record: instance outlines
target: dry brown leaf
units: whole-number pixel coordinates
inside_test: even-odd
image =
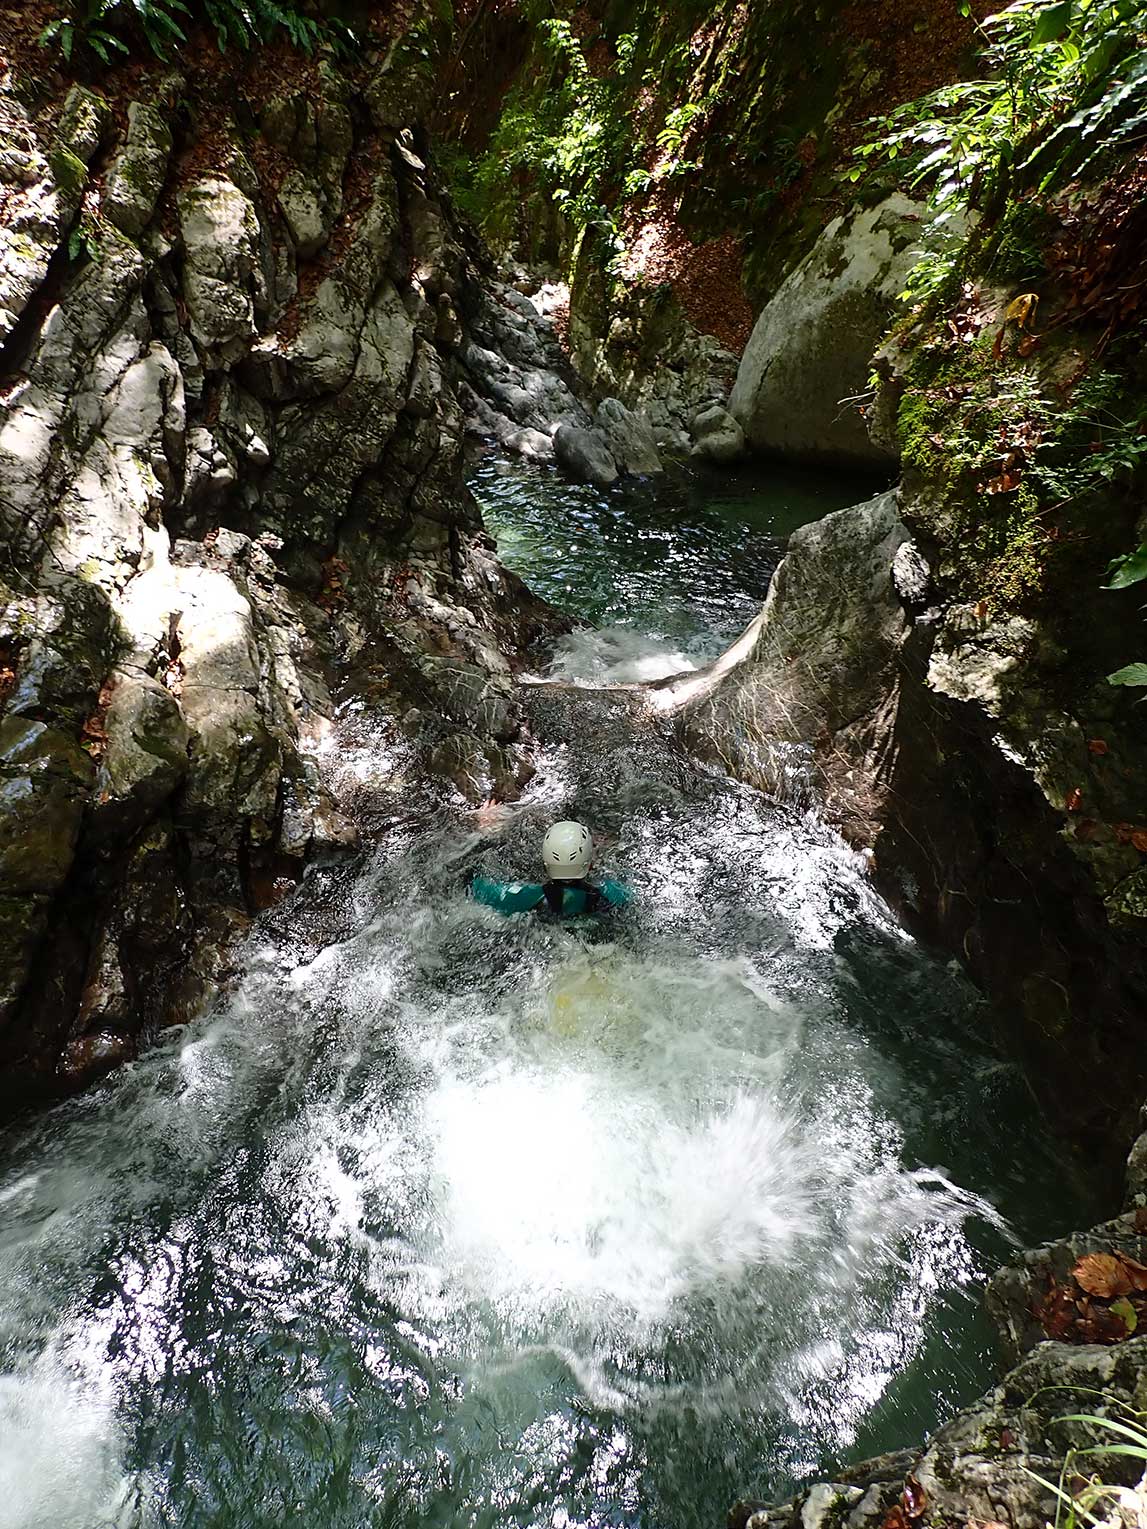
[[[1106,1300],[1130,1294],[1134,1287],[1120,1259],[1109,1253],[1090,1253],[1081,1257],[1071,1271],[1078,1285],[1090,1295]]]
[[[908,1519],[912,1521],[919,1519],[926,1512],[928,1505],[928,1497],[922,1485],[916,1477],[908,1475],[905,1480],[901,1500],[904,1511]]]
[[[1119,1259],[1134,1289],[1138,1292],[1147,1291],[1147,1266],[1125,1254],[1119,1253]]]

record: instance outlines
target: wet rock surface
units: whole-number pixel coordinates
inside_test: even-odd
[[[1101,1426],[1069,1415],[1126,1421],[1142,1410],[1147,1338],[1130,1334],[1106,1344],[1050,1341],[1036,1314],[1052,1280],[1065,1278],[1076,1261],[1092,1253],[1124,1253],[1138,1261],[1147,1244],[1147,1222],[1138,1206],[1115,1220],[1048,1246],[1023,1252],[1018,1263],[999,1272],[988,1285],[988,1307],[1000,1328],[1011,1367],[995,1389],[940,1428],[925,1443],[844,1469],[831,1481],[813,1483],[790,1502],[772,1506],[748,1501],[736,1504],[727,1516],[731,1529],[815,1529],[862,1529],[886,1523],[978,1522],[1039,1529],[1056,1520],[1057,1502],[1053,1489],[1069,1449],[1096,1449],[1088,1465],[1108,1487],[1129,1489],[1125,1505],[1112,1498],[1116,1523],[1138,1523],[1143,1461],[1104,1449],[1117,1438]],[[1141,1198],[1142,1137],[1131,1154],[1128,1181],[1129,1199]]]
[[[488,355],[511,418],[527,426],[555,410],[588,427],[571,375],[540,386],[536,366],[551,359],[530,319],[508,307],[495,324],[416,141],[426,93],[382,54],[348,80],[325,59],[268,95],[255,81],[209,103],[173,74],[149,97],[116,103],[84,87],[32,110],[8,75],[0,88],[0,172],[7,224],[0,246],[0,533],[6,566],[0,584],[0,930],[0,1109],[85,1083],[130,1054],[149,1027],[190,1015],[206,985],[226,978],[229,940],[315,856],[353,851],[356,830],[323,783],[323,748],[335,707],[331,686],[350,670],[424,706],[423,761],[464,790],[512,794],[527,768],[509,683],[513,654],[555,618],[499,567],[462,480],[467,356]]]
[[[1130,706],[1122,727],[1113,709],[1121,703],[1097,690],[1074,698],[1062,686],[1063,663],[1039,626],[1016,618],[997,624],[965,606],[935,606],[929,567],[901,518],[895,492],[797,530],[773,581],[763,612],[730,661],[679,686],[679,724],[688,747],[767,792],[822,807],[853,842],[872,852],[875,879],[911,928],[957,956],[992,1002],[1002,1036],[1064,1132],[1106,1162],[1131,1137],[1147,1080],[1138,1035],[1147,1000],[1142,918],[1118,894],[1139,871],[1134,843],[1104,823],[1134,821],[1142,745]],[[1080,802],[1095,802],[1088,832],[1079,833]],[[1085,618],[1098,631],[1099,611]]]
[[[605,397],[594,408],[589,390],[574,370],[557,337],[553,322],[511,283],[493,280],[467,294],[467,342],[452,353],[450,369],[466,412],[469,432],[531,462],[555,461],[572,479],[608,488],[620,475],[650,476],[663,470],[654,431],[646,414],[633,411],[617,398]]]

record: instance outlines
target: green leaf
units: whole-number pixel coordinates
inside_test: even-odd
[[[1147,663],[1140,662],[1130,664],[1107,676],[1107,682],[1114,686],[1147,687]]]
[[[1147,1462],[1147,1448],[1135,1445],[1107,1443],[1077,1450],[1076,1454],[1080,1456],[1093,1454],[1104,1455],[1120,1455]],[[1125,1306],[1130,1310],[1135,1326],[1128,1326],[1128,1334],[1134,1331],[1138,1320],[1134,1309],[1124,1297],[1112,1303],[1110,1309],[1127,1320],[1121,1307]]]
[[[1032,35],[1031,46],[1036,47],[1059,40],[1071,20],[1072,0],[1060,0],[1060,3],[1051,5],[1041,12]]]
[[[1137,550],[1114,559],[1109,565],[1107,572],[1110,576],[1108,581],[1103,587],[1107,589],[1116,590],[1131,586],[1147,578],[1147,544],[1141,544]]]
[[[1110,1309],[1113,1314],[1118,1315],[1124,1322],[1128,1335],[1133,1334],[1139,1322],[1135,1309],[1125,1296],[1111,1302]],[[1109,1452],[1117,1451],[1122,1454],[1132,1454],[1147,1460],[1147,1454],[1141,1446],[1125,1445],[1108,1445],[1105,1449]],[[1096,1446],[1096,1452],[1103,1452],[1103,1446]]]

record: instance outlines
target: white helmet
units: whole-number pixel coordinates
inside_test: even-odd
[[[592,861],[593,845],[590,833],[582,824],[572,821],[560,821],[551,826],[544,837],[542,852],[544,867],[552,880],[574,880],[582,878],[588,873]]]

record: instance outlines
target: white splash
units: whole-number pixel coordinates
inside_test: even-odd
[[[628,627],[614,626],[601,629],[582,628],[560,639],[545,673],[544,679],[590,687],[643,683],[694,670],[697,662],[676,644],[668,643]]]

